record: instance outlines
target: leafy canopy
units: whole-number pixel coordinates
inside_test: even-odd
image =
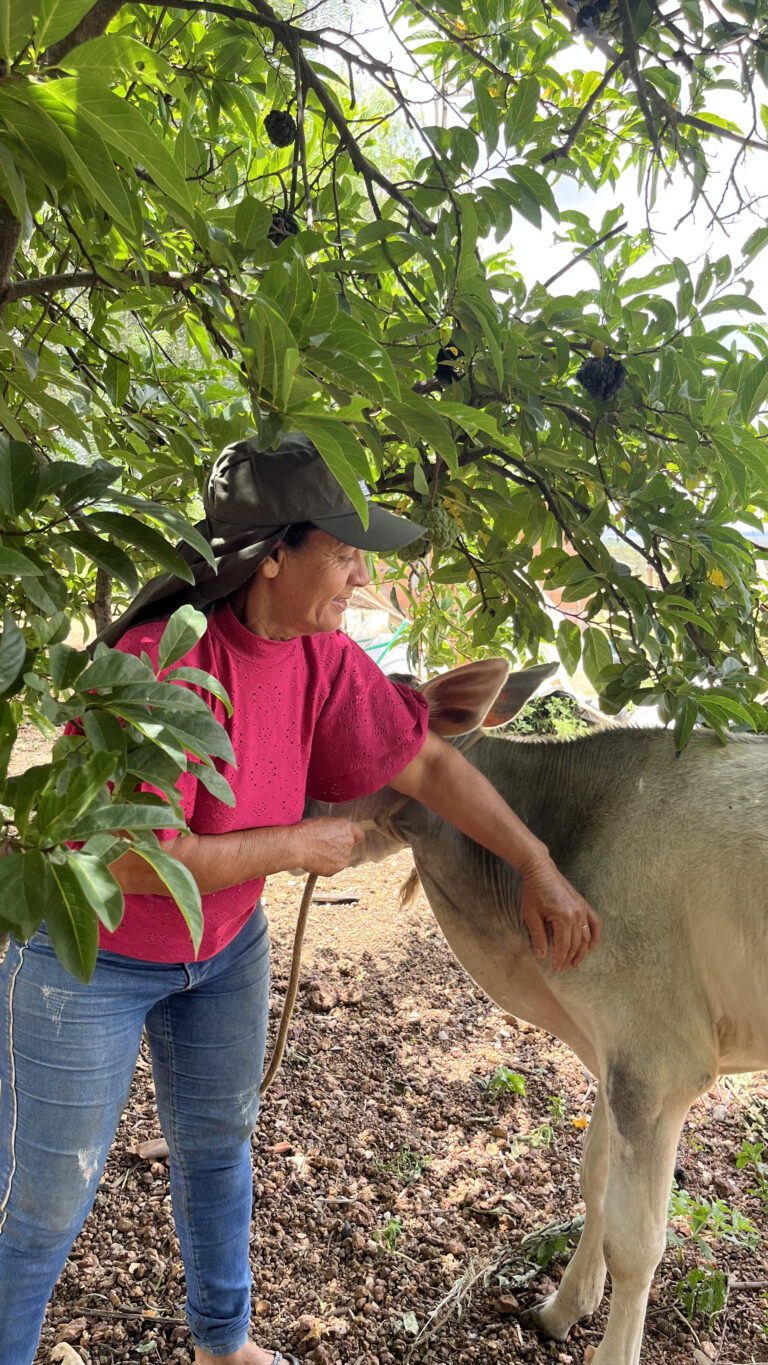
[[[4,928],[24,937],[45,913],[64,962],[87,977],[95,954],[97,917],[116,923],[123,901],[107,866],[129,839],[158,869],[198,934],[199,899],[151,833],[171,818],[134,789],[144,779],[168,796],[187,761],[225,798],[226,745],[204,702],[213,680],[156,683],[151,664],[100,650],[92,662],[66,644],[72,624],[101,626],[153,571],[186,572],[173,542],[191,540],[205,474],[220,447],[256,429],[265,442],[290,429],[307,431],[354,501],[363,477],[389,505],[429,521],[431,538],[410,578],[415,646],[429,662],[501,651],[530,656],[553,639],[568,670],[581,663],[609,711],[642,700],[660,704],[682,747],[698,718],[722,732],[734,724],[765,728],[762,583],[749,528],[762,535],[768,489],[765,454],[768,336],[747,276],[768,237],[756,192],[766,144],[767,0],[701,8],[696,0],[605,0],[573,7],[564,0],[404,0],[399,6],[273,10],[265,0],[120,5],[120,0],[0,0],[0,573],[7,583],[0,655],[0,774],[24,715],[52,728],[81,714],[84,734],[57,741],[52,763],[5,780]],[[655,251],[654,224],[669,187],[689,193],[690,260]],[[521,223],[542,233],[540,279],[523,278],[514,253]],[[192,612],[174,624],[165,665],[179,661],[202,625]],[[546,249],[554,236],[571,245],[580,270],[547,273]],[[600,222],[573,204],[576,188],[608,205]],[[646,226],[629,231],[621,200],[644,202]],[[624,384],[596,386],[588,377],[615,361]]]

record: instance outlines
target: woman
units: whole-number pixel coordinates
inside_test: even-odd
[[[97,967],[88,987],[73,980],[56,960],[44,930],[23,947],[12,944],[0,971],[0,1357],[3,1365],[31,1365],[48,1297],[90,1207],[127,1094],[144,1026],[149,1037],[160,1117],[171,1152],[171,1192],[187,1281],[187,1315],[199,1365],[279,1365],[280,1355],[249,1341],[250,1137],[257,1115],[268,1007],[268,944],[260,896],[266,875],[299,867],[328,876],[344,868],[363,832],[346,818],[302,819],[306,795],[327,801],[353,799],[386,785],[421,801],[519,869],[523,877],[523,913],[536,955],[552,954],[553,967],[578,966],[600,935],[593,912],[556,870],[544,849],[467,760],[427,730],[426,703],[410,689],[391,684],[340,628],[352,591],[369,581],[363,551],[388,552],[414,539],[422,529],[371,503],[368,529],[308,439],[290,435],[271,453],[245,441],[223,452],[209,479],[202,532],[215,553],[215,569],[190,551],[195,587],[166,575],[152,582],[102,638],[128,652],[147,652],[154,661],[168,613],[186,599],[209,608],[208,630],[184,662],[218,676],[234,704],[231,718],[215,699],[211,707],[230,734],[238,766],[222,768],[235,791],[235,807],[224,806],[188,773],[177,784],[191,834],[167,834],[169,849],[194,875],[202,894],[206,929],[196,959],[182,915],[149,865],[129,851],[112,866],[125,894],[125,917],[114,934],[103,930]]]

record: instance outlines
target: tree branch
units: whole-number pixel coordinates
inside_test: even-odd
[[[483,54],[478,52],[473,46],[471,40],[463,38],[447,25],[443,23],[438,15],[429,11],[417,0],[409,0],[410,5],[425,19],[446,36],[453,43],[468,53],[474,61],[487,68],[507,85],[518,84],[512,76]]]
[[[21,280],[6,285],[5,289],[0,288],[0,306],[25,298],[41,297],[67,290],[93,287],[100,284],[115,289],[119,288],[111,281],[107,281],[95,271],[76,271],[68,274],[64,273]],[[185,290],[201,279],[200,271],[179,277],[168,272],[149,272],[148,279],[150,284]],[[137,272],[126,272],[122,275],[127,284],[145,285],[147,281],[144,275]],[[2,220],[0,216],[0,263],[2,258]]]
[[[43,59],[45,65],[55,67],[70,51],[89,40],[102,35],[111,21],[122,7],[123,0],[96,0],[96,4],[84,16],[71,32],[44,52]]]
[[[546,164],[568,156],[595,104],[604,92],[613,76],[621,65],[621,60],[615,60],[610,64],[598,86],[594,90],[582,108],[565,141],[560,147],[554,148],[541,158],[541,163]]]
[[[543,288],[547,288],[577,263],[586,257],[608,240],[626,229],[627,221],[622,221],[576,255],[563,267],[543,283]]]
[[[0,198],[0,310],[4,301],[4,294],[7,287],[16,254],[21,238],[21,226],[9,207],[4,200]]]

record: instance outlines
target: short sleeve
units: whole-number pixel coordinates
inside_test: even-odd
[[[383,787],[409,764],[424,744],[428,722],[428,704],[421,694],[404,685],[392,683],[357,644],[347,637],[341,636],[341,659],[330,686],[328,697],[315,723],[307,779],[307,796],[322,801],[345,801],[371,794]]]

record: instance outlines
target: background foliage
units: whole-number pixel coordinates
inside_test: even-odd
[[[168,793],[190,750],[214,784],[224,740],[207,720],[200,677],[181,725],[177,689],[155,681],[148,664],[104,652],[91,664],[66,643],[73,622],[91,633],[157,568],[180,569],[173,541],[193,537],[199,490],[218,449],[248,432],[307,431],[354,500],[363,476],[389,506],[430,518],[431,539],[411,576],[415,645],[429,663],[499,651],[530,657],[552,640],[570,672],[580,663],[610,710],[647,700],[658,704],[683,746],[695,722],[765,729],[765,621],[756,551],[744,529],[762,532],[768,491],[765,455],[768,335],[748,278],[768,235],[760,193],[766,132],[767,1],[605,0],[578,8],[539,0],[452,0],[272,9],[266,0],[121,5],[118,0],[0,0],[0,572],[7,588],[0,656],[1,772],[24,715],[51,727],[85,712],[85,734],[58,742],[53,762],[4,783],[3,927],[24,936],[45,912],[71,969],[87,975],[95,952],[96,916],[117,918],[121,895],[105,866],[127,831],[172,879],[150,826],[165,823],[150,799],[130,800],[138,776]],[[593,283],[570,292],[569,269],[524,280],[513,246],[522,223],[541,231],[542,262],[553,233],[590,267]],[[654,240],[654,208],[682,184],[689,195],[690,259],[669,258]],[[627,378],[610,398],[593,399],[577,375],[585,361],[620,360]],[[177,661],[203,623],[188,612],[169,640],[166,663]],[[282,148],[271,144],[263,120],[273,110],[289,112],[297,128]],[[574,205],[576,187],[609,204],[600,223]],[[621,204],[626,196],[645,204],[646,226],[629,231]],[[196,924],[195,889],[179,883],[172,888]],[[559,620],[542,597],[542,587],[559,595]],[[78,854],[61,842],[77,833],[88,843]]]

